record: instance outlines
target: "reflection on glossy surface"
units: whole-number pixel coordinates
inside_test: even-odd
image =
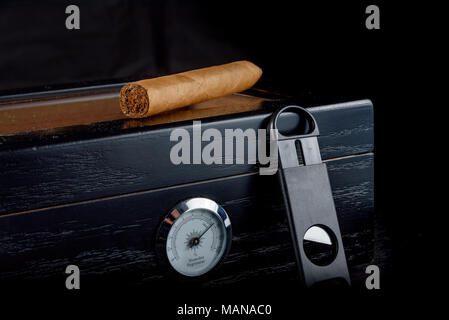
[[[332,242],[328,234],[325,230],[320,227],[316,226],[312,226],[312,227],[308,229],[304,237],[304,240],[312,241],[329,245],[332,245]]]
[[[337,252],[337,247],[335,238],[331,230],[323,226],[316,225],[309,228],[306,232],[303,239],[303,245],[304,251],[308,259],[315,264],[320,266],[324,266],[329,264],[335,259]]]
[[[85,130],[100,124],[104,126],[108,123],[115,127],[112,123],[119,121],[119,127],[122,129],[137,128],[155,125],[210,117],[257,110],[262,108],[262,102],[269,99],[245,94],[234,94],[196,104],[177,110],[167,112],[151,117],[140,119],[128,119],[121,111],[119,105],[119,91],[70,97],[65,97],[19,102],[11,102],[0,104],[0,135],[7,135],[40,131],[40,135],[51,134],[55,132],[62,133],[69,131],[75,126],[83,125]]]

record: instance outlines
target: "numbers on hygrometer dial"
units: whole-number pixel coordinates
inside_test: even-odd
[[[193,198],[183,202],[173,209],[164,221],[170,225],[165,244],[165,253],[169,263],[174,270],[180,274],[189,277],[195,277],[202,276],[216,267],[224,258],[229,249],[231,237],[231,232],[230,221],[225,211],[217,204],[210,199],[202,198]]]

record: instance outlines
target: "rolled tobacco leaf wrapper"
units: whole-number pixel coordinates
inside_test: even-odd
[[[187,106],[196,103],[242,91],[248,89],[254,85],[262,75],[262,70],[254,64],[248,61],[238,61],[232,63],[189,71],[185,72],[161,77],[134,82],[123,86],[120,92],[120,108],[125,115],[132,118],[142,118],[166,111]]]

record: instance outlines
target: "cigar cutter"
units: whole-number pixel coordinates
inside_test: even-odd
[[[268,127],[270,134],[270,143],[276,143],[278,147],[278,175],[283,195],[298,268],[301,280],[308,288],[320,283],[343,283],[350,286],[350,279],[338,221],[326,165],[322,162],[318,142],[319,130],[315,119],[307,110],[298,106],[289,105],[281,108],[274,112],[269,122]],[[299,117],[299,134],[282,133],[278,127],[278,121],[281,129],[282,116],[283,112],[295,112]]]

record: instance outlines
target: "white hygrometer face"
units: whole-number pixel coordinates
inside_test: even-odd
[[[230,221],[225,211],[217,204],[210,199],[202,198],[194,198],[183,202],[171,211],[163,223],[169,225],[165,245],[165,252],[169,263],[176,272],[188,277],[195,277],[203,275],[210,271],[220,262],[221,262],[229,249],[231,233],[230,228]]]

